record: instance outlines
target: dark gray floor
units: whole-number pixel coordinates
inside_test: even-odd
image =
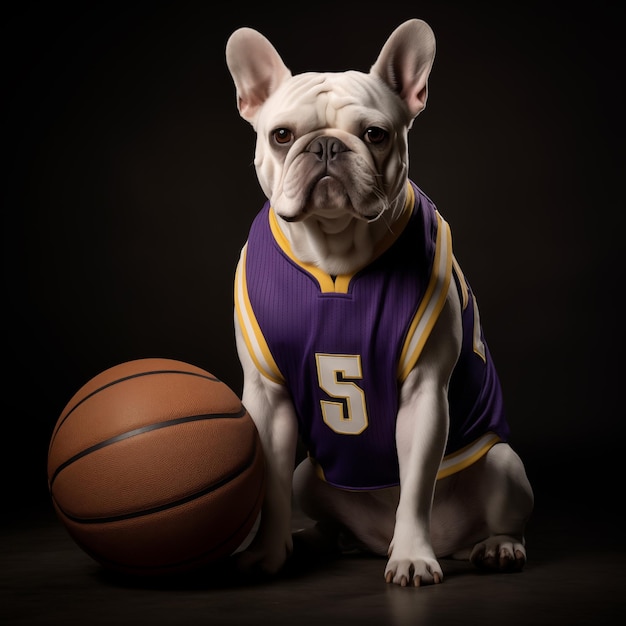
[[[615,517],[552,502],[536,511],[527,534],[529,562],[521,574],[481,575],[466,563],[443,560],[444,584],[416,589],[388,585],[383,581],[383,559],[355,555],[314,563],[297,560],[283,575],[272,581],[243,584],[225,575],[204,575],[173,583],[135,584],[109,576],[74,544],[49,509],[3,525],[0,542],[0,625],[34,624],[177,624],[255,624],[328,626],[338,624],[386,625],[433,624],[553,624],[574,625],[619,624],[626,617],[625,554],[620,525]],[[296,514],[296,525],[303,520]]]

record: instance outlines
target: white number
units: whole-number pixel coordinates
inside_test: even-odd
[[[322,400],[321,406],[324,422],[334,431],[340,434],[358,435],[368,427],[368,419],[364,391],[353,382],[362,378],[361,360],[359,355],[338,355],[316,354],[319,386],[330,396],[342,400],[337,402]]]

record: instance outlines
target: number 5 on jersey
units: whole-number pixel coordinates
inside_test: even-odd
[[[316,353],[316,358],[319,386],[331,397],[338,401],[321,400],[321,408],[324,421],[332,430],[340,434],[357,435],[363,432],[368,426],[368,418],[364,391],[353,381],[362,379],[362,372],[360,355],[333,355]]]

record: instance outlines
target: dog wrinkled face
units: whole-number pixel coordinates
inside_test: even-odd
[[[228,38],[225,57],[236,88],[238,112],[253,127],[257,136],[255,167],[259,182],[279,219],[279,226],[299,261],[318,266],[331,275],[351,273],[371,260],[376,245],[404,210],[408,191],[408,163],[407,134],[415,118],[425,108],[428,92],[427,84],[435,53],[435,41],[431,28],[422,20],[409,20],[398,27],[385,42],[368,73],[353,71],[330,73],[311,72],[293,75],[269,40],[256,30],[245,27],[238,29]]]
[[[287,221],[297,221],[312,216],[331,220],[346,215],[367,221],[375,220],[390,206],[395,206],[403,197],[407,174],[407,131],[412,118],[400,99],[376,76],[355,71],[340,73],[306,73],[290,77],[268,99],[262,108],[256,121],[257,140],[255,165],[260,184],[277,214]]]

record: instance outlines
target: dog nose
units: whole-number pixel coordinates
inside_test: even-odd
[[[340,140],[331,136],[325,136],[323,137],[319,137],[312,141],[308,148],[309,152],[314,154],[321,161],[326,161],[326,162],[334,160],[338,154],[348,151],[347,146]]]

